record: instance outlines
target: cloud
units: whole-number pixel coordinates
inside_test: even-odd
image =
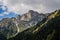
[[[32,9],[32,10],[34,10],[39,12],[43,12],[45,8],[43,5],[43,4],[37,5],[37,2],[35,2],[36,5],[34,5],[34,3],[33,4],[34,0],[28,1],[27,0],[22,0],[22,1],[21,0],[10,0],[8,1],[8,0],[4,1],[4,5],[7,5],[8,6],[8,9],[9,11],[14,11],[16,14],[23,14]],[[35,0],[36,1],[36,0]],[[32,4],[31,4],[32,3]]]
[[[8,15],[9,14],[8,11],[7,7],[3,5],[0,5],[0,16]]]
[[[4,16],[4,14],[0,14],[0,16]]]
[[[60,8],[60,0],[4,0],[3,3],[3,4],[8,6],[9,13],[10,11],[14,11],[16,15],[17,14],[23,14],[32,9],[33,10],[37,11],[41,13],[41,12],[44,13],[52,12],[53,11]]]
[[[9,12],[4,12],[0,14],[0,16],[9,15]]]

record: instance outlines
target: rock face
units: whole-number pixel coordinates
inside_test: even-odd
[[[0,32],[4,34],[6,38],[7,36],[8,38],[12,35],[17,33],[17,28],[15,24],[12,19],[4,18],[6,19],[1,20],[0,23]]]
[[[31,14],[29,13],[27,13],[23,15],[22,14],[21,21],[30,21],[31,17]]]
[[[40,21],[41,21],[46,17],[45,14],[39,14],[39,13],[32,10],[31,9],[28,13],[24,14],[21,16],[19,15],[15,17],[9,18],[3,18],[0,22],[0,31],[3,35],[4,34],[5,37],[7,37],[7,39],[15,36],[20,32],[21,32],[27,29],[28,28],[32,27],[38,23]]]
[[[20,33],[16,36],[12,38],[8,39],[11,40],[60,40],[60,10],[57,10],[53,12],[49,15],[48,15],[47,19],[46,17],[43,21],[37,23],[37,25],[24,31]]]
[[[46,19],[46,15],[41,13],[40,15],[38,12],[31,10],[29,11],[25,14],[21,16],[21,21],[24,26],[29,26],[27,27],[32,26],[36,24],[38,23],[36,22],[42,21],[45,17]]]
[[[21,21],[30,21],[34,20],[37,21],[41,20],[46,16],[43,14],[39,14],[39,13],[32,10],[29,11],[29,12],[23,15],[22,14]],[[39,20],[37,20],[38,17]]]

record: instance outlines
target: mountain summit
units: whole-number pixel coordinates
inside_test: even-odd
[[[45,17],[46,19],[46,15],[44,14],[39,14],[39,13],[32,10],[29,11],[21,16],[22,15],[15,16],[17,17],[7,18],[3,18],[0,22],[0,31],[6,38],[7,36],[7,39],[11,37],[13,37],[17,35],[18,33],[23,31],[34,26],[35,25],[40,21],[42,21]]]
[[[14,39],[15,40],[60,40],[60,30],[59,32],[60,28],[60,9],[58,10],[57,10],[53,12],[49,15],[46,17],[48,18],[46,18],[42,21],[38,23],[37,24],[37,25],[24,31],[20,33],[16,36],[12,38],[8,39],[10,40]]]
[[[21,19],[21,22],[26,26],[31,26],[36,24],[40,21],[41,21],[45,18],[47,17],[46,14],[39,13],[35,11],[31,10],[28,11],[28,12],[22,15],[20,21]],[[24,23],[25,23],[26,24],[24,24]]]

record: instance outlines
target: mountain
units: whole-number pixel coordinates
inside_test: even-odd
[[[51,14],[46,17],[48,18],[46,18],[40,22],[36,23],[38,24],[36,25],[35,26],[24,31],[20,33],[16,36],[12,38],[8,39],[11,40],[60,40],[60,9],[55,11],[51,13],[49,13]]]
[[[17,35],[18,33],[23,31],[34,26],[35,25],[40,21],[41,22],[44,18],[48,17],[46,15],[41,13],[40,15],[38,12],[31,10],[29,11],[27,11],[29,12],[22,15],[23,16],[19,15],[15,17],[9,18],[3,18],[0,22],[0,32],[8,39]]]
[[[35,11],[31,10],[28,11],[28,12],[22,15],[20,21],[21,19],[21,23],[25,26],[29,26],[28,27],[36,25],[39,21],[42,21],[45,17],[46,19],[46,15],[42,13],[39,13]]]

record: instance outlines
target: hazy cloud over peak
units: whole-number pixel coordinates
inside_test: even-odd
[[[23,14],[32,9],[33,10],[37,11],[41,13],[41,12],[44,13],[52,12],[53,11],[60,8],[60,0],[3,0],[5,6],[6,5],[7,5],[9,10],[9,11],[13,11],[17,13],[18,14]]]

